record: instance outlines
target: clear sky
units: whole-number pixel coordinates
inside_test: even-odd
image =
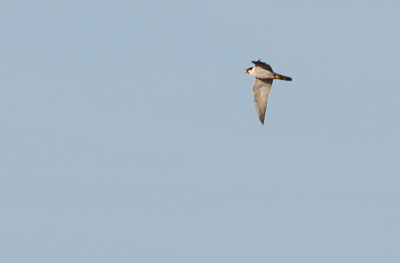
[[[184,263],[333,262],[400,262],[400,1],[112,1],[6,1],[0,4],[0,262],[93,262]],[[263,126],[258,119],[252,96],[253,78],[243,72],[257,59],[268,62],[276,72],[293,78],[292,82],[274,81]]]

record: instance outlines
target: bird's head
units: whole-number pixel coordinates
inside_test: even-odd
[[[253,68],[252,67],[247,69],[246,68],[245,73],[250,74],[249,71],[251,71]]]

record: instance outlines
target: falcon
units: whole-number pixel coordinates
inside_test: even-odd
[[[268,98],[272,85],[274,79],[278,79],[287,81],[291,81],[292,78],[275,73],[273,71],[270,65],[260,61],[260,60],[251,62],[256,66],[246,69],[245,73],[246,73],[256,78],[256,79],[253,85],[253,93],[255,105],[259,118],[262,124],[264,124],[265,113],[267,108],[267,104]]]

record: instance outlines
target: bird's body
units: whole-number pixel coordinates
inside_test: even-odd
[[[249,68],[244,72],[256,78],[256,80],[253,86],[253,92],[255,105],[261,122],[264,124],[265,113],[267,108],[267,104],[268,98],[272,85],[273,79],[279,79],[289,81],[293,80],[291,78],[273,72],[272,68],[267,64],[259,60],[251,62],[255,64],[255,67]]]

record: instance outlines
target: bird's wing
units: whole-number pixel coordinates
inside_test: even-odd
[[[257,66],[269,71],[273,72],[273,71],[270,65],[260,61],[260,60],[256,61],[252,61],[253,65],[254,63],[256,67]]]
[[[265,113],[267,108],[267,104],[268,98],[272,85],[273,79],[256,79],[254,84],[253,85],[253,92],[254,100],[256,108],[260,121],[264,124]]]

